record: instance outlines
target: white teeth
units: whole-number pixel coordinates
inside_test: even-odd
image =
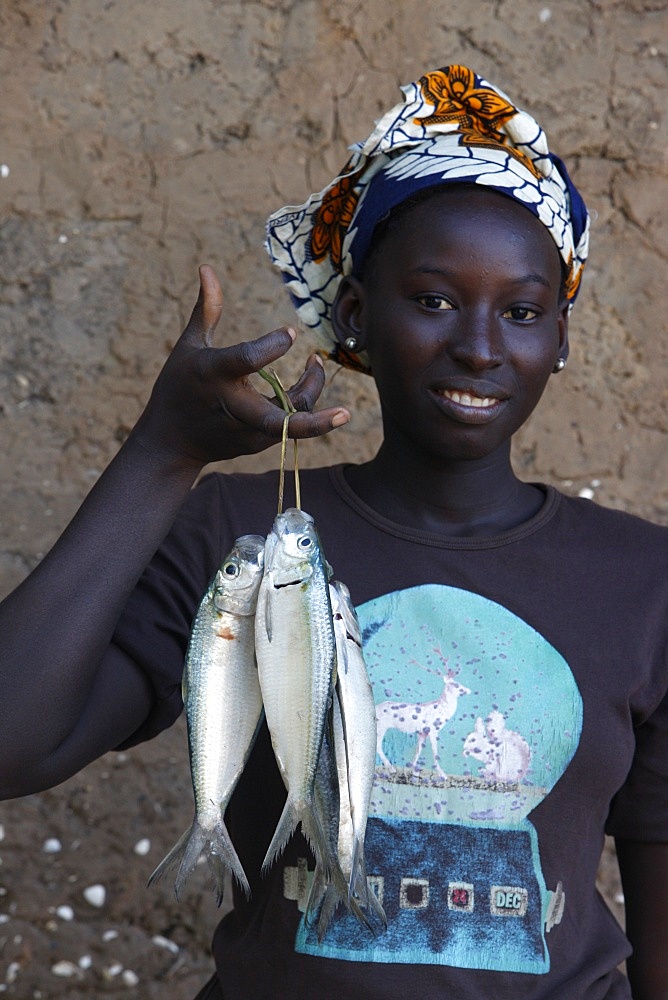
[[[491,406],[498,402],[497,398],[491,397],[486,397],[482,398],[466,392],[460,392],[453,390],[444,390],[442,394],[444,397],[462,405],[478,408],[486,408]]]

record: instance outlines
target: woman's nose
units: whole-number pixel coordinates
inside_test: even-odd
[[[503,363],[503,355],[501,338],[490,315],[463,315],[452,335],[449,344],[451,356],[461,364],[471,370],[476,371],[497,367]]]

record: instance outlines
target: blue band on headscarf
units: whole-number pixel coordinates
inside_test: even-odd
[[[474,170],[469,177],[464,173],[452,179],[441,177],[435,178],[430,174],[411,174],[398,178],[390,176],[387,171],[381,170],[370,181],[351,227],[355,237],[349,242],[349,250],[352,260],[352,273],[359,275],[363,268],[377,225],[387,217],[394,209],[422,191],[459,183],[475,184],[478,175]],[[550,158],[566,185],[569,197],[571,222],[575,243],[579,242],[586,228],[588,215],[584,202],[571,180],[563,161],[554,154],[549,154]],[[517,200],[542,222],[537,205],[514,197],[507,185],[498,185],[488,180],[486,187]]]

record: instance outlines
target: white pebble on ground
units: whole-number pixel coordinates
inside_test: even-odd
[[[153,944],[159,947],[165,948],[174,954],[178,953],[180,949],[177,944],[161,935],[154,935],[151,940]]]
[[[106,899],[106,890],[104,886],[100,884],[96,884],[89,886],[83,890],[83,896],[89,904],[97,908],[101,908],[104,904]]]
[[[44,853],[59,853],[62,849],[62,845],[59,839],[55,838],[49,838],[44,841],[42,849]]]
[[[51,968],[51,973],[59,977],[70,977],[80,975],[80,968],[74,963],[67,960],[61,960],[53,965]]]
[[[120,975],[123,970],[122,964],[118,962],[113,962],[110,966],[104,967],[102,971],[103,978],[109,980],[116,977]]]
[[[13,984],[17,980],[21,967],[20,963],[16,961],[10,963],[7,969],[5,980],[8,984]]]

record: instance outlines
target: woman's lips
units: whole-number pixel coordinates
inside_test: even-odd
[[[463,423],[483,423],[495,419],[504,406],[505,399],[491,395],[479,395],[470,390],[446,388],[433,389],[439,407],[451,418]]]
[[[445,389],[440,393],[444,398],[449,399],[456,403],[481,409],[490,407],[499,402],[498,398],[489,396],[481,397],[468,392],[464,392],[456,390],[451,390]]]

